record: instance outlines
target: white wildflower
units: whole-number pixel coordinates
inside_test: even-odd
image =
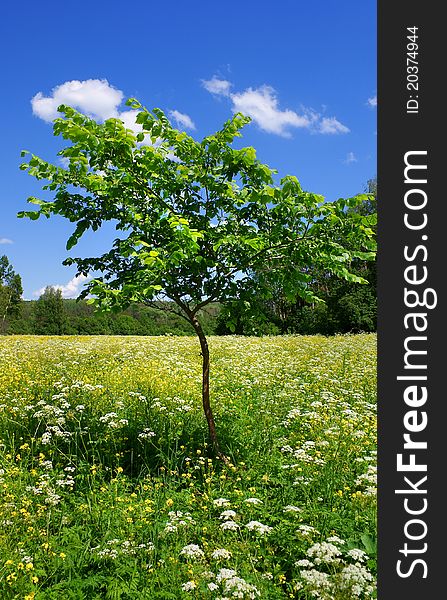
[[[350,589],[356,596],[360,596],[361,593],[366,591],[366,588],[370,590],[369,584],[373,581],[373,577],[364,566],[357,563],[358,564],[345,566],[341,572],[340,588],[345,590]]]
[[[250,531],[254,531],[262,535],[268,534],[273,528],[269,526],[263,524],[257,521],[250,521],[250,522],[246,524],[246,526]]]
[[[53,491],[48,489],[47,494],[48,494],[46,498],[45,499],[45,503],[54,506],[60,503],[61,497]]]
[[[319,571],[314,569],[307,571],[300,571],[301,577],[305,580],[307,584],[318,589],[326,589],[330,587],[330,578],[328,574]]]
[[[293,452],[293,448],[289,445],[285,445],[280,448],[280,451],[284,453],[291,453]]]
[[[118,417],[117,413],[113,412],[111,412],[104,415],[99,418],[99,421],[103,423],[107,423],[114,418]]]
[[[293,564],[298,567],[309,567],[309,568],[314,566],[312,562],[307,559],[302,559],[297,561]]]
[[[218,507],[225,507],[230,505],[230,501],[228,499],[224,498],[219,498],[214,500],[213,499],[213,504]]]
[[[323,542],[321,543],[317,543],[312,546],[308,549],[306,554],[310,557],[314,559],[315,564],[339,562],[338,557],[342,554],[339,548],[333,544],[328,542]]]
[[[189,591],[193,590],[197,588],[197,583],[196,585],[195,581],[191,580],[183,584],[182,585],[181,587],[183,591]]]
[[[231,552],[226,549],[222,548],[218,549],[216,549],[212,554],[212,558],[216,560],[223,559],[228,559],[232,557]]]
[[[154,432],[147,428],[146,428],[141,432],[137,436],[139,440],[148,439],[155,436],[156,435],[155,432]]]
[[[116,549],[106,548],[102,550],[100,550],[97,555],[103,558],[107,558],[116,559],[118,556],[118,552]]]
[[[52,438],[52,434],[49,432],[44,432],[43,436],[42,434],[41,442],[43,445],[47,445],[51,443]]]
[[[198,545],[194,544],[190,544],[185,546],[184,546],[180,552],[180,554],[191,558],[202,558],[204,557],[204,553],[203,551]]]
[[[367,555],[363,550],[355,548],[353,548],[347,552],[347,555],[354,559],[355,561],[359,561],[362,562],[366,560],[367,556]]]
[[[233,520],[230,520],[223,522],[220,527],[224,530],[229,530],[234,531],[239,529],[239,525],[235,522]]]
[[[191,518],[189,511],[184,513],[180,511],[169,511],[168,515],[170,519],[167,522],[164,531],[167,532],[176,532],[180,526],[186,526],[189,524],[195,524],[195,521]]]
[[[242,578],[235,576],[226,579],[224,583],[224,591],[227,593],[231,592],[231,597],[236,598],[249,598],[250,600],[254,600],[256,596],[260,596],[259,590],[253,585],[247,582]]]
[[[226,519],[226,520],[234,518],[237,514],[234,510],[229,509],[222,512],[219,518],[222,519]]]
[[[313,534],[317,534],[319,533],[317,529],[311,526],[304,524],[300,524],[297,530],[297,533],[304,536],[309,536]]]
[[[356,486],[362,486],[366,484],[366,490],[364,491],[365,495],[369,495],[371,496],[376,495],[377,491],[377,467],[373,465],[369,465],[366,473],[363,474],[357,477],[356,482]]]
[[[235,576],[236,575],[236,571],[232,569],[223,568],[221,569],[220,569],[216,577],[216,580],[220,583]]]
[[[328,537],[326,541],[329,542],[336,544],[342,545],[346,543],[345,540],[342,539],[335,535],[333,536]]]

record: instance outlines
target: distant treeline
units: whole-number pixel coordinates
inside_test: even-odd
[[[313,334],[333,335],[339,333],[376,331],[376,262],[359,262],[351,269],[369,284],[361,284],[340,280],[325,272],[315,274],[315,280],[311,285],[324,302],[309,304],[300,299],[288,299],[280,285],[273,290],[270,299],[251,297],[249,302],[236,302],[223,306],[217,303],[210,304],[199,316],[206,335],[222,335],[233,334],[246,335]],[[21,299],[22,290],[20,277],[12,270],[5,256],[0,258],[0,265],[5,273],[0,284],[0,333],[10,335],[18,334],[39,335],[194,335],[189,321],[172,312],[176,307],[167,303],[160,303],[157,309],[136,303],[120,313],[99,313],[85,300],[63,299],[60,289],[47,287],[37,301],[25,301]]]
[[[269,301],[258,302],[254,298],[252,308],[256,305],[256,310],[241,311],[237,305],[224,309],[217,303],[209,305],[200,315],[206,335],[225,335],[234,333],[241,335],[316,334],[328,335],[351,332],[370,332],[376,330],[376,304],[375,265],[368,265],[367,272],[361,274],[371,282],[367,285],[362,285],[328,280],[326,289],[319,289],[319,295],[326,300],[324,304],[309,305],[301,301],[287,302],[279,294]],[[84,300],[62,299],[60,291],[49,288],[35,301],[21,301],[14,313],[1,320],[0,334],[61,335],[193,335],[193,330],[186,320],[166,310],[162,310],[136,304],[119,313],[98,313]]]
[[[187,321],[169,312],[151,308],[141,305],[133,305],[122,313],[95,313],[93,307],[83,300],[60,299],[60,303],[47,301],[46,307],[41,299],[34,301],[23,301],[21,305],[20,314],[7,320],[5,334],[68,335],[189,335],[194,333]],[[215,305],[208,308],[207,312],[202,314],[202,321],[208,334],[214,334],[219,307]]]

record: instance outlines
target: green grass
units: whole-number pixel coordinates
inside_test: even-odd
[[[375,597],[376,337],[372,334],[329,338],[289,336],[257,338],[211,337],[211,396],[221,443],[231,461],[228,466],[215,458],[207,444],[207,429],[200,403],[201,362],[197,340],[183,337],[13,337],[0,339],[0,525],[0,597],[5,600],[130,599],[316,598],[340,600]]]

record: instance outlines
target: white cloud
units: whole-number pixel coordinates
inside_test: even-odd
[[[44,120],[50,122],[58,116],[57,107],[61,104],[66,104],[79,110],[97,120],[104,120],[108,118],[118,116],[118,107],[121,103],[124,96],[122,91],[115,88],[109,84],[107,80],[91,79],[82,81],[77,80],[69,81],[55,87],[50,96],[46,97],[40,92],[35,95],[31,101],[33,113]]]
[[[209,92],[213,94],[217,95],[230,96],[230,89],[232,85],[230,81],[220,79],[216,76],[213,76],[211,80],[202,80],[202,84],[205,89]]]
[[[291,127],[306,128],[310,126],[310,120],[305,116],[301,116],[289,109],[283,110],[279,110],[277,96],[275,91],[272,87],[264,85],[257,89],[249,88],[243,92],[230,95],[233,105],[233,112],[240,112],[252,118],[262,130],[286,137],[290,137],[290,133],[287,129]]]
[[[109,118],[116,118],[121,120],[126,128],[137,134],[143,131],[142,125],[135,122],[139,111],[130,109],[120,111],[119,107],[124,97],[124,93],[110,85],[107,80],[92,79],[83,81],[73,80],[54,87],[50,96],[46,97],[40,92],[33,97],[31,101],[33,113],[44,121],[51,122],[58,116],[57,107],[61,104],[66,104],[74,108],[98,121],[103,121]],[[194,129],[195,125],[190,117],[177,111],[172,111],[175,118],[185,126]],[[140,145],[152,144],[148,137]],[[64,161],[60,164],[66,167],[68,161]]]
[[[70,159],[67,157],[62,156],[64,157],[59,157],[59,163],[64,169],[68,169],[70,163]]]
[[[67,299],[72,298],[76,298],[79,294],[81,285],[92,277],[86,276],[81,274],[81,275],[73,277],[67,284],[52,284],[51,287],[61,290],[62,294],[62,297]],[[38,297],[44,293],[45,287],[33,292],[33,296]]]
[[[177,126],[182,127],[186,129],[195,130],[196,128],[195,124],[189,116],[176,110],[169,110],[169,116],[176,122]]]
[[[349,133],[350,129],[338,121],[334,116],[329,118],[325,117],[320,121],[318,125],[318,129],[319,133],[328,134]]]
[[[348,153],[345,160],[343,162],[348,165],[358,161],[358,160],[353,152],[348,152]]]
[[[125,128],[132,130],[135,134],[143,131],[142,125],[136,122],[136,118],[140,111],[134,110],[127,110],[119,113],[117,116],[124,124]]]
[[[210,80],[202,80],[203,87],[212,94],[226,96],[231,100],[233,112],[240,112],[248,116],[264,131],[285,137],[291,137],[290,128],[304,128],[314,133],[329,134],[349,133],[349,129],[334,117],[323,117],[314,110],[302,107],[299,113],[290,109],[280,109],[277,93],[273,87],[266,85],[255,88],[250,87],[241,92],[230,93],[231,82],[214,77]]]
[[[378,107],[377,106],[377,96],[375,95],[372,97],[368,98],[367,103],[368,106],[372,108]]]
[[[7,238],[0,238],[0,244],[13,244],[13,241],[11,239]]]
[[[124,97],[123,92],[110,85],[107,80],[89,79],[91,80],[66,82],[53,89],[52,94],[48,97],[44,97],[40,91],[31,101],[33,113],[47,122],[51,122],[58,116],[57,107],[61,104],[66,104],[90,116],[98,121],[103,121],[108,118],[117,118],[121,120],[126,128],[131,130],[136,134],[143,131],[141,124],[136,123],[137,110],[127,110],[119,111],[119,107]],[[66,168],[68,161],[62,163]],[[143,140],[142,144],[147,143]]]

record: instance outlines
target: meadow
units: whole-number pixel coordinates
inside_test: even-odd
[[[207,428],[200,402],[201,358],[195,337],[52,337],[18,336],[0,338],[0,599],[5,600],[86,600],[193,599],[227,600],[237,598],[350,600],[376,597],[376,338],[373,333],[326,338],[318,336],[238,337],[211,337],[211,398],[221,444],[230,463],[215,458],[207,442]]]

